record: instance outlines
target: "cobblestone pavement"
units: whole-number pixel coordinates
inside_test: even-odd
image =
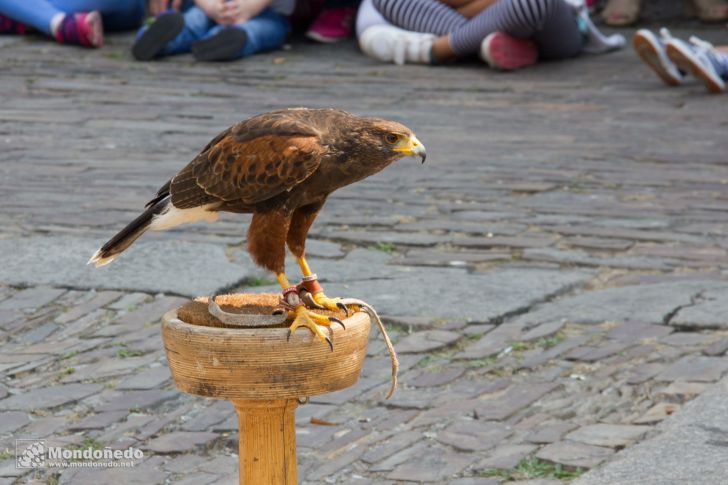
[[[236,425],[231,405],[183,394],[172,385],[159,333],[158,317],[191,296],[221,288],[266,291],[267,277],[253,268],[242,251],[245,218],[224,216],[220,223],[149,235],[111,267],[95,271],[82,266],[94,248],[134,216],[154,191],[221,129],[254,113],[285,106],[331,106],[403,120],[429,148],[426,166],[406,160],[333,196],[311,232],[312,265],[324,279],[329,294],[363,297],[384,313],[401,355],[401,388],[391,401],[383,401],[390,366],[381,340],[373,335],[361,381],[350,389],[314,398],[298,410],[299,475],[303,483],[381,484],[429,482],[466,485],[539,478],[531,484],[564,482],[654,433],[653,427],[728,372],[727,266],[728,185],[726,96],[708,96],[698,84],[667,90],[628,52],[542,65],[512,74],[493,73],[476,63],[438,68],[380,65],[363,58],[353,45],[312,47],[305,45],[229,65],[197,65],[188,57],[145,65],[129,61],[129,36],[122,36],[100,51],[77,50],[31,39],[0,38],[2,66],[0,125],[2,192],[0,263],[0,483],[96,484],[101,483],[237,483]],[[74,446],[142,447],[146,458],[132,470],[55,469],[33,474],[14,468],[14,439],[26,437]],[[707,38],[720,39],[721,30],[700,32]]]

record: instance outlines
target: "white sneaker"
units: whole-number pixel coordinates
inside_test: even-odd
[[[632,41],[633,46],[636,52],[644,63],[649,67],[669,86],[679,86],[683,81],[684,75],[670,59],[667,55],[664,44],[672,39],[668,30],[664,28],[660,30],[661,38],[660,40],[650,30],[642,29],[638,30],[634,35]]]
[[[431,34],[412,32],[389,25],[376,25],[368,28],[358,37],[361,50],[370,57],[385,62],[392,62],[398,65],[409,63],[429,64],[431,60],[431,52],[432,44],[436,36]]]
[[[714,50],[712,44],[693,36],[690,40],[691,45],[679,39],[673,38],[666,43],[666,49],[668,57],[681,69],[687,72],[691,72],[694,76],[703,82],[711,93],[722,93],[725,89],[725,83],[722,78],[723,68],[722,56],[719,56]]]

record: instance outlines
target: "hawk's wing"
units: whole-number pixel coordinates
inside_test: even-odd
[[[222,201],[237,201],[247,204],[254,204],[271,198],[292,188],[310,176],[318,167],[325,149],[320,142],[320,131],[288,112],[275,112],[249,119],[221,133],[207,145],[199,155],[160,190],[156,197],[164,196],[163,192],[171,193],[173,206],[182,209],[191,208]]]

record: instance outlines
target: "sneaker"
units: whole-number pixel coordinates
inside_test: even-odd
[[[311,39],[323,43],[335,43],[346,39],[350,37],[352,33],[352,28],[355,11],[353,7],[323,9],[306,32],[306,36]]]
[[[27,26],[4,15],[0,15],[0,34],[11,34],[22,35],[28,32]]]
[[[96,48],[103,46],[103,27],[101,15],[97,10],[85,13],[78,13],[66,14],[60,22],[56,30],[55,37],[58,42],[64,43],[74,44],[86,47]]]
[[[664,44],[672,38],[667,29],[663,28],[660,32],[662,39],[658,39],[653,33],[645,29],[638,30],[634,35],[632,41],[633,47],[640,58],[646,64],[669,86],[679,86],[683,81],[685,76],[671,60],[667,55]]]
[[[432,44],[435,38],[434,34],[418,33],[405,30],[389,25],[376,25],[368,28],[359,36],[360,47],[364,53],[371,57],[384,62],[392,62],[398,65],[409,63],[430,64]]]
[[[208,62],[215,61],[230,61],[242,57],[240,53],[247,41],[247,35],[245,31],[234,27],[228,27],[221,30],[214,35],[196,42],[192,46],[192,53],[196,60]]]
[[[152,21],[145,28],[139,32],[132,48],[132,54],[135,59],[139,61],[150,61],[161,53],[165,46],[182,32],[184,25],[184,19],[182,14],[173,10],[169,10],[150,20]]]
[[[725,89],[725,83],[721,77],[724,73],[728,73],[728,56],[724,56],[714,51],[712,44],[695,37],[690,38],[691,45],[679,39],[670,39],[666,44],[667,55],[679,68],[687,72],[691,72],[694,76],[704,82],[709,92],[714,93],[722,93]]]
[[[502,70],[513,70],[535,64],[538,56],[537,48],[533,42],[527,39],[522,39],[513,37],[503,32],[495,32],[488,35],[481,43],[480,56],[491,68]]]

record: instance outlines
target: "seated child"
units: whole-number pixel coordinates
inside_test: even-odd
[[[279,48],[290,33],[291,28],[288,16],[292,13],[295,6],[295,0],[195,0],[193,5],[183,12],[165,11],[139,30],[131,52],[136,60],[147,61],[158,57],[191,52],[198,61],[229,61],[248,56],[256,53]]]

